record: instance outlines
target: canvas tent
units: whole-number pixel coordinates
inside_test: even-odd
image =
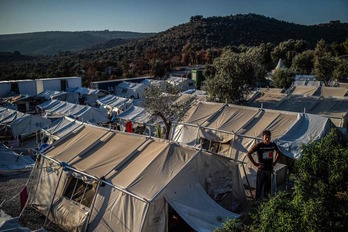
[[[18,172],[31,170],[33,168],[34,162],[29,156],[23,156],[16,153],[10,149],[2,143],[0,143],[0,175],[4,175],[13,174]]]
[[[42,136],[41,134],[42,140],[46,135],[49,139],[48,140],[48,144],[50,144],[57,140],[66,136],[71,132],[81,126],[82,124],[81,122],[71,118],[65,116],[51,123],[46,129],[42,129]]]
[[[287,69],[287,68],[284,64],[282,59],[280,58],[278,61],[277,65],[276,66],[272,71],[272,75],[273,74],[277,71],[283,69]]]
[[[36,95],[35,98],[47,100],[54,99],[62,100],[66,100],[67,96],[67,93],[65,92],[50,90],[44,90],[44,91]]]
[[[247,151],[255,144],[261,140],[262,132],[266,129],[271,130],[272,134],[272,139],[276,141],[283,153],[285,155],[292,159],[300,157],[300,146],[302,143],[307,144],[312,140],[320,139],[329,132],[331,125],[331,121],[324,117],[314,115],[294,113],[283,111],[247,107],[217,103],[201,102],[190,109],[187,117],[184,121],[173,126],[172,135],[172,139],[177,142],[186,144],[195,145],[199,144],[204,148],[222,154],[240,161],[246,162],[246,169],[244,179],[246,183],[249,178],[250,186],[255,186],[256,180],[256,169],[246,157]]]
[[[115,95],[123,98],[134,99],[142,99],[145,91],[145,87],[147,87],[142,83],[123,82],[122,82],[116,86]]]
[[[34,133],[39,130],[49,125],[51,122],[50,120],[45,118],[29,114],[25,114],[18,111],[14,110],[8,108],[0,107],[0,125],[2,125],[10,129],[12,136],[16,137],[16,136],[29,134]]]
[[[98,99],[97,102],[100,106],[106,108],[110,112],[118,114],[123,110],[125,110],[124,107],[125,104],[131,100],[127,98],[118,97],[114,95],[107,95],[102,98]]]
[[[184,77],[180,77],[172,76],[166,80],[166,82],[172,85],[182,91],[186,91],[190,89],[195,89],[195,87],[194,82],[190,79]]]
[[[69,116],[73,118],[78,119],[82,121],[93,123],[102,123],[108,121],[107,114],[107,110],[102,108],[97,108],[84,105],[79,105],[57,100],[51,100],[41,104],[37,106],[37,110],[42,111],[46,117],[53,118],[61,118],[59,117]]]
[[[283,94],[276,94],[272,92],[259,92],[258,96],[250,100],[248,103],[249,106],[257,107],[302,113],[303,112],[324,116],[330,118],[333,123],[338,127],[343,127],[348,129],[348,96],[341,97],[346,94],[345,90],[341,88],[331,87],[322,87],[314,89],[304,87],[302,94],[296,94],[292,93],[287,95]],[[305,90],[310,90],[313,95],[304,95]],[[296,88],[299,86],[295,86]]]
[[[33,171],[33,179],[30,185],[30,204],[64,229],[70,231],[82,231],[88,223],[87,231],[168,231],[168,203],[177,210],[181,217],[194,228],[203,231],[212,230],[221,224],[226,217],[233,219],[239,216],[223,208],[218,204],[225,204],[220,196],[227,195],[226,208],[233,211],[244,208],[246,203],[244,191],[238,168],[238,164],[224,157],[206,153],[196,149],[189,148],[139,135],[114,131],[83,124],[83,126],[71,132],[70,135],[55,142],[51,149],[40,155],[39,163]],[[187,211],[183,207],[190,209],[200,206],[199,211]],[[217,205],[212,199],[219,200]],[[201,213],[208,210],[210,214]],[[81,192],[80,196],[74,192]]]

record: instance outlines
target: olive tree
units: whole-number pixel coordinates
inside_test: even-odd
[[[214,101],[239,104],[244,102],[246,97],[256,85],[257,80],[265,75],[265,69],[244,53],[235,53],[230,49],[225,49],[220,57],[214,60],[213,66],[209,66],[209,70],[205,72],[211,74],[206,77],[207,78],[204,89],[208,92],[210,99]]]

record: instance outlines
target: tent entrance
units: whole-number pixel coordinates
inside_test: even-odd
[[[231,212],[225,209],[219,205],[211,198],[207,194],[199,183],[195,184],[197,185],[187,187],[188,189],[177,191],[172,191],[166,195],[166,199],[168,203],[185,221],[188,224],[196,231],[211,231],[222,225],[227,218],[232,219],[239,217],[239,215]]]

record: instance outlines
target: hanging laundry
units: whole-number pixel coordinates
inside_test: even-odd
[[[131,123],[131,121],[127,121],[126,126],[126,132],[133,133],[132,121]]]

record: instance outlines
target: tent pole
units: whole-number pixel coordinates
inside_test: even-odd
[[[87,220],[86,218],[84,229],[85,230],[82,230],[86,232],[88,227],[88,226],[91,216],[94,206],[98,193],[100,187],[101,181],[98,181],[98,185],[97,185],[95,194],[94,195],[92,203],[90,207],[90,209],[87,215]]]
[[[50,206],[48,209],[48,211],[46,215],[45,221],[44,222],[43,227],[45,227],[48,217],[50,213],[51,208],[56,194],[57,190],[58,189],[61,178],[64,171],[63,170],[63,166],[61,169],[61,172],[57,182],[58,182],[56,187],[51,201]]]
[[[232,152],[234,145],[235,138],[235,134],[234,133],[233,138],[231,142],[230,149],[230,153],[229,157],[232,158]]]
[[[194,146],[198,145],[197,144],[198,139],[199,135],[199,133],[200,125],[198,125],[196,133],[196,138],[194,142]]]
[[[244,164],[244,162],[242,162],[242,165],[243,169],[246,179],[249,189],[252,199],[253,197],[250,184],[247,176]],[[244,158],[245,160],[245,157]]]
[[[147,203],[144,216],[141,223],[140,232],[141,230],[142,232],[145,221],[148,211],[149,207],[149,205],[151,204]]]

